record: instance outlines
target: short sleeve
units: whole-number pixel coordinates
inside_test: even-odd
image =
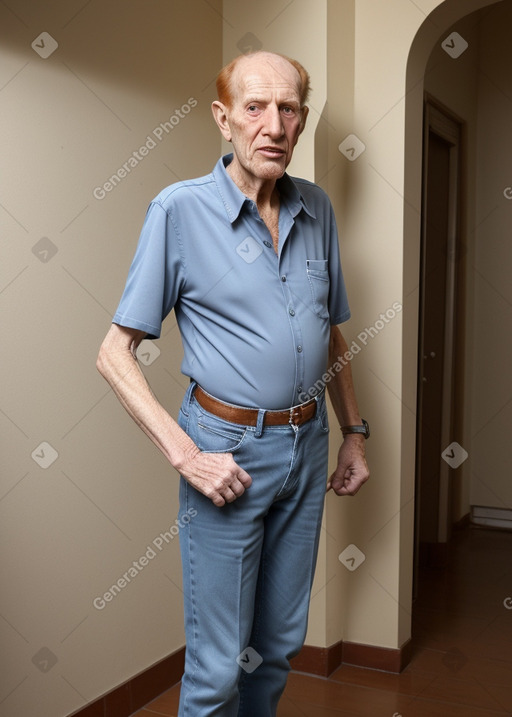
[[[157,202],[152,202],[148,209],[120,303],[113,318],[113,322],[122,326],[142,330],[148,334],[148,338],[159,338],[163,321],[176,303],[183,280],[183,265],[179,240],[172,222],[164,208]]]

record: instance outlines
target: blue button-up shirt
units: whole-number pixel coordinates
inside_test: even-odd
[[[260,217],[255,203],[244,195],[225,170],[233,155],[219,159],[211,175],[177,183],[163,190],[149,206],[123,295],[113,321],[120,325],[145,331],[149,338],[159,338],[163,319],[174,308],[184,347],[182,372],[196,381],[209,393],[228,403],[270,409],[281,409],[296,405],[326,370],[330,327],[348,319],[350,315],[339,257],[337,229],[331,204],[323,190],[308,181],[284,176],[276,183],[280,195],[279,246],[277,255],[268,229]]]

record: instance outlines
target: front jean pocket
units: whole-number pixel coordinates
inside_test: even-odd
[[[311,291],[313,302],[313,307],[316,314],[322,318],[327,318],[329,315],[328,304],[330,281],[329,282],[328,260],[311,260],[307,259],[307,276]]]
[[[243,426],[232,424],[216,417],[211,414],[202,413],[198,415],[195,426],[189,425],[189,434],[202,452],[226,453],[234,453],[239,450],[246,438],[247,434],[247,429]]]

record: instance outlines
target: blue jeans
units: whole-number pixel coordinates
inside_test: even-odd
[[[191,394],[196,386],[192,382],[185,396],[178,421],[202,451],[232,453],[235,461],[252,476],[252,485],[240,498],[220,508],[181,478],[180,489],[180,542],[184,580],[186,651],[185,673],[182,680],[179,717],[274,717],[290,670],[289,660],[299,652],[305,639],[311,586],[316,562],[327,477],[328,425],[324,395],[317,397],[317,410],[314,418],[299,426],[248,427],[227,422],[204,410]]]

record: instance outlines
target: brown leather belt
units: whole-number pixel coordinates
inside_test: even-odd
[[[256,426],[259,413],[258,409],[240,407],[225,403],[215,398],[197,386],[194,392],[194,396],[200,405],[209,412],[227,421],[241,425]],[[302,424],[314,417],[316,410],[316,399],[312,400],[306,403],[298,405],[286,410],[270,410],[265,412],[263,425],[271,426],[291,424],[297,426]]]

